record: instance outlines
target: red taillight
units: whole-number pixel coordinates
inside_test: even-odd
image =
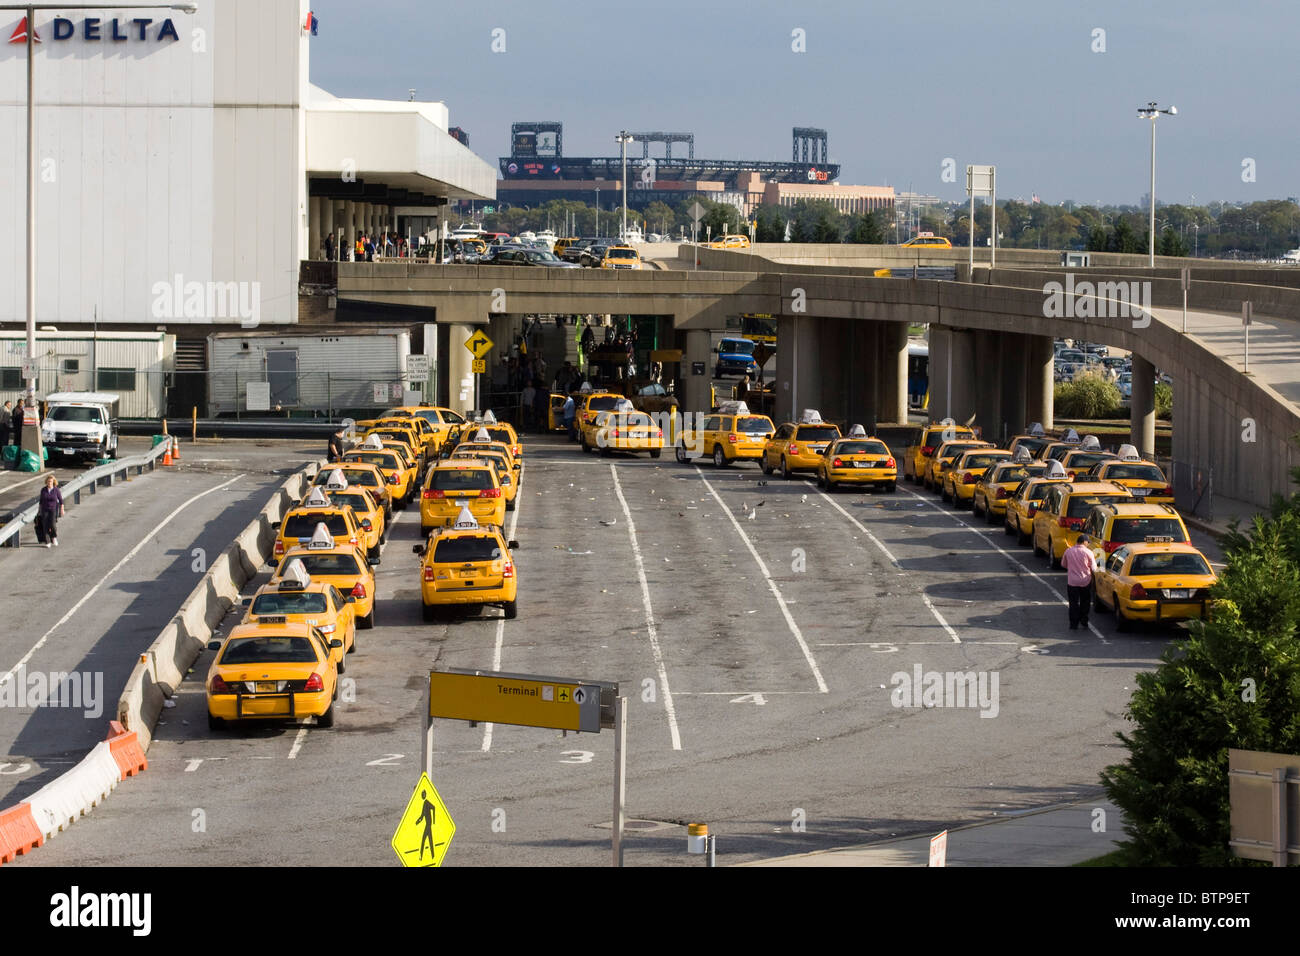
[[[304,685],[303,692],[319,692],[323,691],[323,680],[319,674],[313,672]]]
[[[886,460],[885,467],[890,468],[896,468],[896,463],[895,458],[891,457]]]
[[[1149,598],[1147,592],[1143,586],[1139,584],[1134,584],[1129,595],[1131,600],[1140,600]]]
[[[1174,493],[1172,486],[1166,486],[1162,492],[1162,496],[1173,497]]]
[[[435,572],[433,568],[427,566],[423,568],[423,581],[435,581]]]
[[[1035,504],[1029,504],[1027,514],[1030,518],[1031,517],[1035,516],[1038,506]]]
[[[1110,541],[1106,542],[1103,542],[1103,549],[1108,555],[1122,546],[1122,542]]]
[[[615,429],[612,429],[612,437],[616,437],[615,438],[619,437],[619,431],[617,428],[613,428]]]
[[[964,484],[974,484],[978,482],[978,476],[970,472],[968,472],[963,475],[962,482]]]
[[[400,479],[399,479],[398,475],[394,474],[389,476],[387,480],[389,484],[395,485],[399,484]]]
[[[788,446],[788,450],[790,454],[799,454],[800,452],[798,444],[792,443]]]
[[[274,553],[281,556],[285,551],[285,545],[283,539],[277,539],[274,545]]]
[[[216,694],[229,694],[233,692],[228,684],[219,676],[214,676],[211,683],[211,693]]]
[[[844,467],[844,462],[838,457],[833,460],[832,465],[835,468],[840,468]]]
[[[731,443],[735,443],[739,440],[739,436],[734,433],[728,433],[727,440]]]
[[[503,567],[503,578],[514,578],[514,570],[512,562],[506,562]]]
[[[367,595],[366,589],[364,587],[363,583],[357,582],[351,590],[350,592],[351,596],[361,599],[364,599]]]
[[[1058,519],[1058,526],[1062,528],[1069,529],[1074,526],[1074,519],[1063,516]]]
[[[657,437],[662,439],[663,435],[662,429],[657,429]]]
[[[445,492],[441,490],[424,490],[422,493],[422,499],[438,499],[445,498]]]
[[[484,498],[500,498],[502,494],[501,488],[491,488],[482,490],[479,493],[479,497]]]
[[[935,448],[934,446],[926,445],[927,446],[922,446],[921,451],[922,456],[929,457],[934,453]]]
[[[355,535],[349,538],[348,543],[354,545],[358,544],[358,539]]]
[[[996,492],[995,498],[1001,500],[1007,498],[1007,489],[999,487]]]

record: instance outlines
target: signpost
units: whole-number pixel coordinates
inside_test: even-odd
[[[391,845],[405,867],[440,867],[456,829],[454,822],[442,799],[426,773],[422,773],[392,838]],[[425,852],[426,845],[429,849],[427,858]]]
[[[698,225],[705,213],[705,210],[697,200],[687,211],[689,216],[691,217],[693,225],[692,230],[692,244],[694,249],[695,269],[698,270],[699,264],[698,243],[697,245],[698,233]]]
[[[1185,335],[1188,331],[1187,310],[1187,302],[1190,283],[1190,267],[1183,267],[1181,270],[1181,283],[1183,303],[1182,306],[1182,331]]]
[[[1253,313],[1253,303],[1245,300],[1242,304],[1242,319],[1244,338],[1244,348],[1243,373],[1248,372],[1249,358],[1249,329],[1252,323]]]
[[[991,165],[967,165],[967,190],[970,200],[969,267],[973,275],[974,259],[973,255],[975,223],[975,197],[977,193],[989,195],[991,207],[990,252],[990,268],[994,266],[996,242],[996,214],[995,167]]]
[[[472,372],[476,374],[482,374],[486,372],[486,364],[485,357],[494,346],[494,342],[482,330],[476,330],[464,343],[465,347],[471,352],[475,360],[472,366]],[[479,378],[474,378],[474,405],[477,410],[479,406]]]

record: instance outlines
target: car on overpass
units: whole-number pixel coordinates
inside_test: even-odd
[[[945,249],[951,249],[952,245],[951,241],[944,237],[924,232],[901,244],[902,247],[911,248],[923,247]]]

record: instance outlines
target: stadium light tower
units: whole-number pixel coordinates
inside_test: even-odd
[[[620,235],[620,241],[626,241],[627,227],[627,145],[634,142],[632,135],[625,130],[614,137],[621,147],[622,173],[622,227]]]
[[[1155,136],[1156,120],[1159,114],[1177,115],[1176,107],[1171,105],[1168,109],[1162,109],[1154,102],[1150,102],[1146,107],[1138,108],[1138,117],[1151,120],[1150,202],[1149,239],[1149,266],[1154,268],[1155,236]]]

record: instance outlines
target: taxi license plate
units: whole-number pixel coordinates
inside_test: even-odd
[[[859,468],[865,468],[869,467],[871,463],[864,461],[854,461],[854,467]]]
[[[1186,599],[1190,597],[1190,589],[1170,589],[1166,592],[1170,599]]]
[[[460,577],[465,578],[473,578],[477,576],[477,572],[474,570],[465,570],[459,572]]]
[[[278,683],[274,681],[259,681],[255,683],[255,692],[260,693],[276,693],[278,688]]]
[[[1132,494],[1138,497],[1143,497],[1147,496],[1151,493],[1151,489],[1147,488],[1133,488],[1131,490]]]

